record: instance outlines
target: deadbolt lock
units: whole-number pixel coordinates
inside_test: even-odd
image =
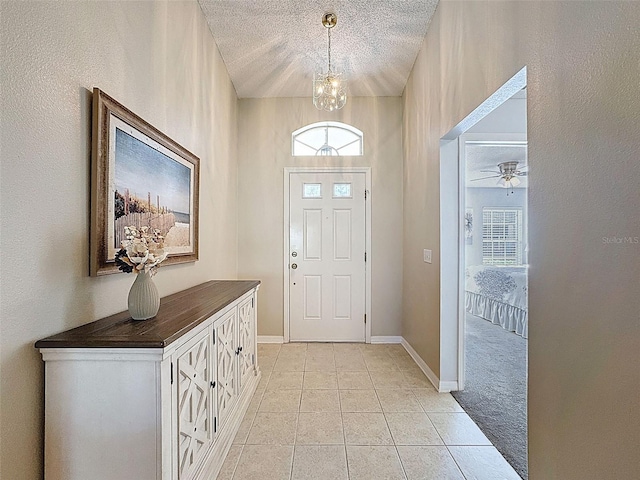
[[[293,251],[291,255],[293,256],[291,257],[297,257],[297,252]]]

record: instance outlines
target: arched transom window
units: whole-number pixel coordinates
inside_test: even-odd
[[[359,156],[363,155],[363,132],[352,126],[343,123],[335,122],[320,122],[305,126],[293,132],[292,137],[292,156]]]

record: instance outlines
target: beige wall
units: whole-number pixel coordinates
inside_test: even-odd
[[[237,98],[197,2],[5,2],[0,3],[2,104],[1,155],[1,265],[1,395],[2,479],[31,480],[42,477],[43,363],[33,344],[38,339],[127,308],[126,297],[134,277],[121,274],[98,278],[88,278],[88,220],[91,102],[90,90],[96,85],[201,158],[200,221],[200,261],[191,264],[162,267],[155,279],[162,296],[213,278],[235,278],[237,266],[236,143]]]
[[[372,274],[372,335],[401,335],[402,245],[402,153],[401,140],[402,102],[400,97],[349,98],[345,108],[331,114],[318,111],[309,98],[241,99],[239,103],[239,168],[238,172],[239,222],[239,257],[238,270],[240,278],[257,278],[263,282],[260,293],[258,329],[259,335],[283,336],[283,170],[285,166],[370,166],[372,170],[372,245],[370,263]],[[291,157],[291,132],[305,125],[326,120],[340,121],[353,125],[364,132],[364,156],[335,158]]]
[[[640,397],[640,272],[640,221],[640,170],[638,160],[640,96],[638,92],[640,37],[640,5],[636,2],[443,2],[439,5],[404,94],[404,335],[435,372],[439,372],[439,261],[428,267],[418,262],[423,247],[432,246],[437,260],[439,247],[439,139],[526,64],[528,75],[528,129],[530,174],[529,209],[530,234],[529,443],[531,480],[631,478],[639,477],[640,414],[637,402]],[[631,243],[616,243],[616,239],[629,238]]]

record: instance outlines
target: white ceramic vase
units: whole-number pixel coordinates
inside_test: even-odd
[[[159,309],[160,303],[160,299],[158,291],[149,273],[141,272],[136,275],[135,280],[131,287],[128,297],[128,310],[133,320],[145,320],[155,317]]]

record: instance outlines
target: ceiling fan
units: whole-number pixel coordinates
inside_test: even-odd
[[[524,166],[522,169],[518,169],[518,162],[516,161],[501,162],[497,166],[500,171],[489,171],[481,170],[481,172],[488,173],[493,173],[494,175],[470,180],[472,181],[477,181],[492,178],[499,178],[497,184],[502,186],[504,188],[508,188],[517,187],[521,182],[518,177],[525,176],[528,174],[528,167]]]

